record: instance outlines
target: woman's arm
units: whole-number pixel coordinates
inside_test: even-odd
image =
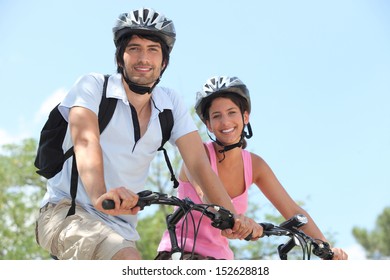
[[[302,214],[307,217],[308,223],[302,227],[302,230],[311,237],[322,240],[327,242],[327,240],[308,212],[303,209],[294,201],[281,184],[268,164],[260,157],[252,153],[253,181],[267,198],[281,214],[286,220],[297,214]],[[346,253],[340,249],[336,248],[332,250],[336,253],[334,259],[347,259],[348,257]]]

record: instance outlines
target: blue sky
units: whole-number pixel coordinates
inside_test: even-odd
[[[177,42],[171,55],[171,61],[160,85],[172,87],[182,94],[189,108],[193,106],[195,93],[210,75],[236,75],[246,83],[251,93],[253,110],[251,120],[254,136],[249,142],[249,150],[261,155],[269,164],[292,197],[305,202],[305,206],[322,230],[336,233],[337,244],[346,249],[353,259],[362,258],[351,232],[353,225],[373,229],[376,218],[386,206],[390,206],[390,174],[389,169],[390,143],[390,4],[387,0],[271,1],[221,1],[126,1],[122,0],[100,1],[93,0],[42,1],[0,0],[0,82],[2,95],[0,115],[0,144],[13,142],[28,137],[37,137],[49,111],[69,89],[78,77],[89,72],[114,73],[116,69],[111,29],[117,16],[121,13],[140,7],[152,7],[162,12],[174,21],[177,33]]]

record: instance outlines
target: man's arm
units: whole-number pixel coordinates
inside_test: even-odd
[[[177,140],[176,145],[177,145],[184,162],[194,180],[199,184],[202,189],[207,200],[211,202],[223,206],[235,214],[235,210],[230,198],[218,177],[212,169],[201,139],[197,132],[192,132],[183,136]]]
[[[94,204],[98,198],[106,192],[106,188],[104,182],[102,153],[99,141],[100,135],[97,116],[91,110],[81,107],[71,107],[69,114],[69,120],[70,130],[74,147],[79,175],[82,180],[88,194],[91,200],[92,204]]]
[[[74,107],[70,109],[69,118],[69,123],[79,175],[81,180],[90,199],[95,208],[110,215],[135,214],[139,211],[139,207],[133,208],[136,204],[138,200],[138,195],[132,192],[123,186],[116,186],[108,192],[105,185],[102,152],[100,144],[100,134],[97,115],[90,110],[82,107]],[[116,206],[114,210],[106,210],[102,208],[102,202],[105,198],[114,200]]]

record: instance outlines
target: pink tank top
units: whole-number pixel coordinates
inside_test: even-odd
[[[199,221],[201,218],[200,226],[195,239],[195,233],[192,218],[188,216],[188,225],[187,229],[184,222],[184,229],[182,221],[177,224],[176,231],[179,247],[182,243],[181,236],[183,236],[183,243],[185,242],[184,250],[188,252],[192,252],[195,241],[195,252],[203,256],[210,256],[219,259],[234,259],[233,253],[229,246],[229,240],[221,235],[221,230],[212,227],[209,218],[200,216],[203,214],[193,210],[192,215],[194,217],[195,231],[198,227]],[[248,189],[252,183],[252,164],[250,152],[242,149],[242,154],[244,169],[245,191],[239,196],[232,198],[232,202],[238,214],[246,213],[248,201]],[[189,182],[184,182],[180,181],[177,197],[182,198],[188,197],[195,203],[203,203],[193,187]],[[206,146],[209,152],[211,167],[218,176],[216,153],[212,142],[207,142]],[[158,248],[158,251],[171,251],[171,246],[168,231],[163,232],[163,236]]]

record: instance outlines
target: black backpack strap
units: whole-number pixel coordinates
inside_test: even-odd
[[[105,82],[104,80],[102,99],[99,108],[98,118],[99,122],[99,126],[100,134],[102,133],[110,121],[114,113],[118,99],[114,98],[107,98],[106,94],[107,88],[108,80],[110,76],[109,75],[105,75]]]
[[[66,216],[68,216],[67,217],[75,214],[75,210],[76,206],[75,200],[77,192],[78,180],[78,173],[76,161],[76,157],[74,156],[73,155],[72,162],[71,176],[70,183],[70,194],[72,199],[71,204],[71,206]]]
[[[176,188],[180,185],[179,184],[176,178],[166,150],[163,146],[169,139],[171,135],[171,131],[174,123],[172,111],[168,109],[164,109],[163,111],[159,113],[159,117],[162,134],[162,140],[161,145],[158,149],[158,151],[163,151],[166,163],[168,167],[171,174],[171,180],[173,183],[173,187]]]
[[[112,117],[116,108],[117,100],[116,98],[107,98],[106,94],[109,75],[105,75],[104,79],[102,98],[99,106],[99,110],[98,117],[100,134],[102,133],[108,124]],[[72,200],[71,208],[69,210],[67,216],[75,214],[75,209],[76,205],[75,200],[77,194],[78,180],[78,172],[77,168],[76,157],[74,156],[72,160],[72,166],[71,181],[70,192]],[[74,154],[73,147],[71,147],[65,154],[65,160]]]

